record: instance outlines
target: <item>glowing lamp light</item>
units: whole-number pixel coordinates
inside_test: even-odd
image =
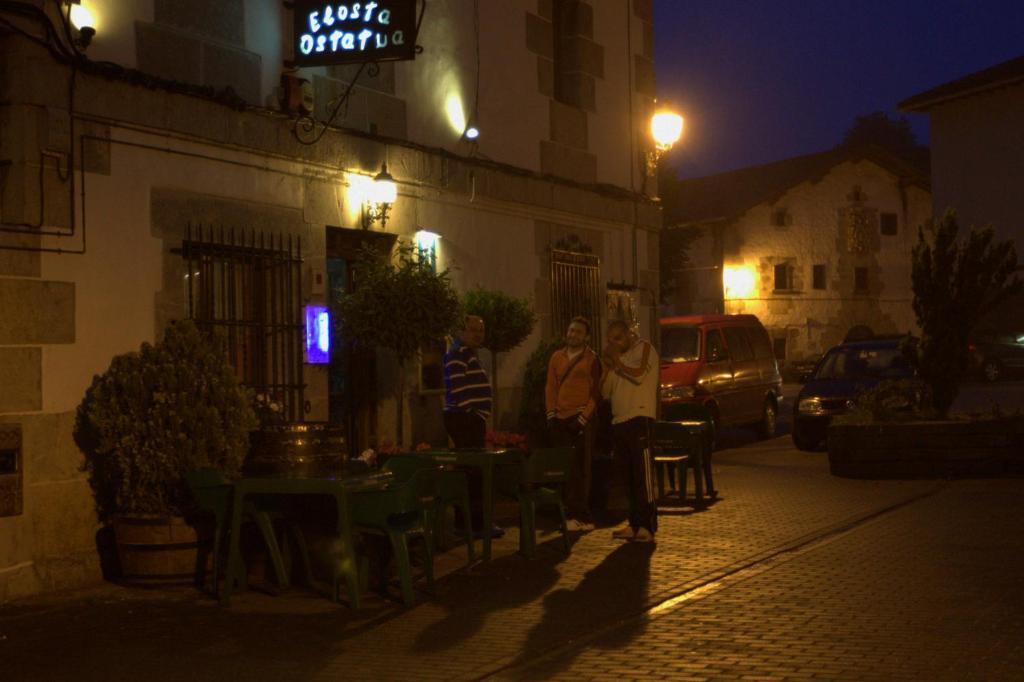
[[[756,290],[754,269],[747,266],[726,266],[723,270],[723,280],[724,298],[727,300],[744,299],[753,297]]]
[[[397,187],[393,177],[388,171],[386,163],[383,163],[381,171],[375,176],[371,186],[370,199],[372,203],[393,205],[397,197]]]
[[[466,138],[470,140],[474,140],[478,138],[480,133],[478,128],[474,126],[469,126],[466,130],[464,134]]]
[[[683,117],[673,112],[667,111],[659,111],[652,116],[651,123],[651,133],[658,150],[662,152],[669,151],[682,135],[684,123]]]
[[[96,25],[94,16],[90,9],[83,4],[79,3],[70,5],[69,14],[69,19],[72,24],[77,30],[81,31],[87,28],[95,30]]]
[[[461,98],[456,93],[452,93],[447,96],[445,103],[445,111],[450,124],[452,128],[458,135],[462,135],[467,132],[467,127],[468,121],[463,107]]]
[[[430,251],[435,249],[439,238],[438,234],[425,230],[416,231],[415,238],[416,244],[419,249],[426,251]]]
[[[305,309],[305,340],[306,362],[310,364],[329,364],[331,343],[330,326],[330,315],[329,310],[326,306],[316,305],[307,305]]]

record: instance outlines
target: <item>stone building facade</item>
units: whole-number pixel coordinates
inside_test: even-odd
[[[482,285],[532,300],[540,322],[531,339],[501,358],[504,411],[495,418],[498,428],[513,426],[522,365],[543,336],[560,333],[566,298],[576,294],[552,265],[562,251],[581,245],[603,308],[607,282],[628,286],[645,333],[650,333],[657,288],[659,206],[640,189],[652,190],[643,162],[654,99],[652,6],[650,1],[513,0],[500,2],[435,0],[425,3],[416,58],[359,71],[357,65],[291,69],[293,13],[277,0],[83,0],[94,14],[96,35],[82,55],[70,58],[69,38],[76,37],[52,2],[25,0],[26,12],[3,14],[14,28],[0,28],[0,430],[0,483],[9,502],[0,511],[0,600],[99,579],[92,500],[71,435],[75,409],[94,375],[105,370],[113,357],[159,337],[168,321],[188,316],[200,273],[185,256],[206,240],[229,250],[257,243],[291,261],[301,258],[294,284],[301,305],[330,304],[333,291],[346,285],[355,246],[368,239],[386,246],[432,232],[429,249],[460,290]],[[300,419],[347,419],[353,448],[395,437],[394,366],[380,353],[358,407],[348,403],[331,366],[299,363]],[[316,144],[303,144],[298,114],[279,105],[283,74],[303,78],[312,87],[314,116],[321,122],[349,90],[337,117]],[[443,439],[437,385],[411,379],[405,431],[418,441]],[[399,189],[388,222],[363,228],[363,188],[385,162]],[[481,130],[476,141],[463,136],[468,124]]]
[[[693,231],[694,239],[688,251],[688,266],[678,272],[681,292],[670,313],[747,313],[756,314],[771,334],[778,359],[792,361],[817,356],[852,333],[894,334],[916,330],[911,304],[910,255],[919,227],[931,217],[931,200],[927,182],[915,168],[877,148],[858,151],[830,151],[679,183],[671,199],[666,198],[666,229]]]

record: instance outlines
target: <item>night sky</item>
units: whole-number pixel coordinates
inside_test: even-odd
[[[656,58],[659,98],[670,101],[686,117],[686,133],[668,159],[682,177],[697,177],[827,149],[839,143],[857,115],[881,110],[895,115],[897,102],[937,85],[1024,54],[1024,0],[659,0],[655,0]],[[927,116],[908,114],[919,142],[927,143]]]

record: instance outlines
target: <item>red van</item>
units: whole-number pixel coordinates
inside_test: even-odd
[[[762,437],[775,436],[776,420],[782,399],[782,381],[768,334],[755,315],[693,315],[660,319],[660,400],[663,406],[681,402],[698,403],[707,408],[716,426],[750,425],[756,427]]]

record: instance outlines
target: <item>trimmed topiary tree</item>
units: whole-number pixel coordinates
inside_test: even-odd
[[[337,310],[339,330],[338,338],[347,338],[366,348],[385,348],[395,354],[399,367],[399,379],[396,387],[397,409],[397,443],[402,446],[404,438],[404,403],[407,362],[418,353],[423,345],[443,338],[454,330],[460,319],[458,297],[451,284],[447,270],[436,272],[429,263],[417,257],[416,249],[409,245],[400,243],[394,264],[374,250],[363,250],[358,267],[358,283],[354,292],[342,293]]]
[[[547,430],[547,416],[545,402],[545,391],[549,361],[553,353],[565,345],[565,339],[554,338],[547,340],[541,340],[537,348],[529,357],[525,366],[523,376],[523,393],[519,417],[519,428],[528,435],[530,443],[534,445],[545,442]]]
[[[497,418],[498,410],[498,354],[509,351],[521,344],[532,332],[536,321],[536,317],[528,300],[512,297],[500,291],[478,288],[465,293],[463,300],[463,309],[466,315],[476,315],[483,319],[485,327],[485,335],[483,346],[491,352],[493,358],[491,375],[493,402],[492,412]]]
[[[252,409],[250,392],[239,384],[220,343],[202,334],[190,320],[171,323],[160,343],[143,343],[139,351],[115,356],[106,372],[95,377],[77,410],[74,439],[85,456],[84,469],[88,472],[100,522],[108,523],[115,516],[181,516],[192,507],[184,476],[197,468],[216,468],[230,475],[236,475],[248,451],[249,433],[258,425]]]
[[[932,406],[939,416],[947,416],[969,364],[968,338],[979,320],[1008,297],[1020,291],[1021,283],[1014,274],[1017,264],[1016,252],[1012,241],[995,242],[992,228],[972,229],[964,240],[958,240],[959,228],[953,211],[947,211],[941,221],[919,229],[918,241],[912,252],[913,309],[922,332],[917,358],[920,376],[931,388]]]

